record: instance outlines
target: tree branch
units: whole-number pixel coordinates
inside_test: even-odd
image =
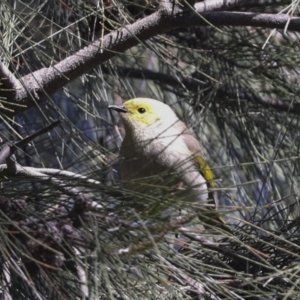
[[[27,144],[34,139],[39,136],[50,131],[55,127],[59,125],[61,122],[60,120],[56,120],[49,125],[24,138],[21,140],[11,144],[8,144],[4,145],[0,152],[0,164],[2,164],[8,158],[14,154],[18,147],[20,147]]]
[[[242,4],[247,2],[248,1],[238,0],[226,0],[228,1],[220,0],[212,0],[208,1],[202,1],[195,4],[195,11],[199,13],[209,11],[214,11],[222,9],[224,10],[228,10],[233,7],[235,7],[239,4]]]
[[[21,78],[16,92],[6,97],[10,100],[10,105],[4,108],[0,107],[0,113],[4,114],[11,117],[23,111],[39,102],[49,99],[49,96],[71,81],[87,72],[95,67],[107,61],[119,53],[123,52],[136,45],[156,35],[165,33],[170,30],[176,28],[190,28],[200,26],[207,26],[211,23],[216,26],[228,25],[235,26],[251,26],[255,27],[284,29],[288,21],[289,23],[288,30],[300,31],[300,18],[291,18],[286,15],[260,14],[256,13],[222,12],[208,12],[208,10],[214,10],[228,8],[233,5],[235,5],[240,1],[234,0],[228,0],[225,5],[223,0],[211,0],[209,1],[200,2],[195,5],[195,11],[190,10],[184,10],[167,2],[163,3],[158,11],[144,18],[113,32],[94,42],[53,66],[48,68],[43,68]]]
[[[166,84],[178,88],[178,85],[181,85],[189,90],[194,90],[198,88],[202,88],[203,90],[209,87],[209,84],[204,84],[197,80],[192,78],[182,77],[176,77],[169,74],[160,73],[150,70],[129,68],[125,67],[115,66],[114,69],[122,76],[144,80],[144,79],[151,80],[158,82],[162,84]],[[265,107],[274,109],[278,111],[287,112],[294,114],[300,114],[300,103],[293,103],[279,99],[276,99],[264,96],[260,96],[254,93],[247,91],[243,90],[239,90],[239,97],[246,100],[251,102],[260,104]],[[217,94],[222,98],[226,95],[233,98],[236,97],[237,92],[236,90],[232,90],[227,86],[222,86],[218,88]],[[109,73],[109,69],[106,67],[102,67],[103,72],[107,74]]]
[[[0,59],[0,89],[3,90],[16,90],[19,86],[20,83],[19,82],[17,79],[9,70],[3,63]]]
[[[266,14],[260,13],[238,12],[221,12],[205,12],[200,15],[215,26],[247,26],[264,28],[277,29],[284,29],[289,21],[289,24],[287,30],[293,31],[300,32],[300,18],[296,17],[291,17],[285,14]],[[192,24],[194,22],[198,24],[193,26],[205,26],[205,20],[198,19],[200,18],[192,14],[186,27],[193,27]]]

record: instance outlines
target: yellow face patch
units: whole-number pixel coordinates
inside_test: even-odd
[[[143,98],[139,99],[130,100],[124,103],[124,107],[128,110],[128,113],[126,113],[126,118],[130,120],[130,121],[140,125],[142,127],[148,127],[152,125],[161,119],[161,117],[159,113],[161,109],[157,109],[157,108],[152,102],[150,106]]]

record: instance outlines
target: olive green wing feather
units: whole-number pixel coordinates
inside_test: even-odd
[[[207,182],[208,188],[215,188],[214,176],[212,171],[207,161],[205,160],[202,148],[200,144],[190,131],[187,128],[182,131],[182,137],[185,143],[190,151],[199,170],[200,174],[204,177]],[[221,227],[227,231],[232,231],[228,227],[224,225],[226,222],[214,208],[212,208],[211,212],[206,215],[207,219],[206,223],[211,223],[215,225],[221,224]],[[213,204],[216,205],[215,200],[214,192],[209,190],[209,199],[213,200]],[[214,220],[217,222],[211,222],[208,220]]]

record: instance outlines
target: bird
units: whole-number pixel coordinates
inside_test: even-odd
[[[211,189],[215,187],[214,176],[212,170],[204,157],[203,148],[190,129],[177,116],[170,106],[158,100],[147,98],[136,98],[124,102],[123,105],[110,105],[108,108],[119,113],[125,129],[125,135],[120,150],[120,156],[122,161],[120,167],[121,178],[125,185],[126,189],[137,192],[146,193],[154,186],[158,186],[167,191],[172,191],[176,199],[181,199],[186,202],[191,203],[196,203],[203,207],[206,213],[200,214],[200,219],[205,219],[205,224],[214,225],[229,231],[225,221],[216,210],[214,194]],[[212,205],[207,205],[208,201],[212,201]]]

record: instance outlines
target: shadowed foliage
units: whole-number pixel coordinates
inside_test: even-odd
[[[298,191],[300,182],[299,147],[299,33],[298,2],[271,0],[261,1],[192,1],[2,0],[0,4],[0,102],[1,139],[0,162],[1,185],[0,204],[0,299],[273,299],[297,299],[300,292],[299,275],[299,224]],[[151,188],[144,194],[130,192],[123,187],[119,172],[118,152],[125,131],[118,117],[106,108],[136,97],[154,98],[169,104],[183,121],[189,125],[203,145],[207,159],[215,175],[218,209],[233,232],[227,232],[206,222],[197,207],[183,199],[175,202],[169,190]]]

